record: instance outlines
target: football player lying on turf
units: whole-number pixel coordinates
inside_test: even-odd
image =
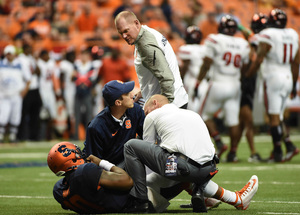
[[[133,182],[131,178],[124,170],[106,161],[91,155],[87,158],[87,162],[84,161],[80,148],[73,144],[68,142],[61,142],[53,146],[48,155],[47,163],[50,169],[58,176],[66,176],[55,184],[53,191],[54,198],[60,203],[63,209],[68,209],[80,213],[124,213],[129,210],[128,206],[132,205],[132,198],[130,198],[129,192],[133,186]],[[214,197],[222,196],[219,199],[230,204],[244,206],[237,209],[246,209],[249,205],[252,197],[257,189],[257,176],[253,176],[243,189],[235,193],[224,189],[218,186],[218,190]],[[135,212],[154,212],[151,202],[143,203]],[[152,202],[158,202],[163,201],[162,197],[149,190],[147,195]],[[235,204],[229,201],[231,194],[237,197]],[[161,211],[161,208],[155,207],[156,211]]]

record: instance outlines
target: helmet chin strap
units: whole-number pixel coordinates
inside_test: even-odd
[[[56,174],[56,176],[63,176],[65,173],[65,171],[58,171]]]

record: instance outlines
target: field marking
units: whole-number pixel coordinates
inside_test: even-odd
[[[257,212],[260,214],[268,214],[277,215],[281,214],[288,215],[299,215],[300,213],[287,213],[283,212],[285,213],[279,212],[281,213],[273,212]]]
[[[0,159],[15,158],[13,159],[19,158],[17,159],[22,158],[44,158],[46,159],[48,155],[48,153],[33,152],[29,153],[25,152],[20,152],[22,153],[4,153],[0,154]]]
[[[300,202],[296,202],[284,201],[253,201],[255,200],[251,201],[251,202],[262,203],[268,203],[272,204],[276,203],[281,204],[300,204]],[[182,202],[190,202],[190,199],[173,199],[169,201]]]
[[[280,185],[295,185],[300,184],[300,182],[285,182],[273,181],[269,182],[259,181],[259,184],[265,184]],[[222,181],[222,184],[243,184],[246,182],[244,181]]]
[[[7,195],[0,195],[0,198],[10,198],[25,199],[51,199],[54,197],[40,196],[23,196]]]
[[[223,165],[218,168],[222,170],[240,171],[247,171],[251,170],[262,171],[270,170],[283,169],[300,169],[300,164],[275,164],[277,165],[273,165],[257,166],[245,166],[241,167],[235,166],[225,166]]]

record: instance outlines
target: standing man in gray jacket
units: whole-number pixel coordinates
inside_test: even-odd
[[[125,41],[130,45],[135,45],[134,57],[135,57],[134,63],[139,81],[141,91],[137,93],[135,100],[142,98],[146,101],[154,94],[161,94],[167,97],[170,103],[172,103],[181,108],[186,108],[188,103],[188,95],[184,88],[180,73],[176,56],[171,46],[166,38],[159,32],[145,25],[141,25],[135,14],[129,11],[123,11],[116,16],[115,23],[117,30]]]

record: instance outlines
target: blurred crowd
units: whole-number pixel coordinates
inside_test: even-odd
[[[17,58],[30,59],[30,65],[20,60],[31,72],[32,78],[27,94],[23,99],[21,122],[16,135],[1,137],[11,142],[29,140],[49,140],[62,137],[76,140],[84,137],[81,131],[87,124],[105,105],[102,99],[101,91],[103,84],[116,79],[124,81],[135,80],[137,89],[139,87],[133,63],[133,47],[129,47],[120,37],[114,26],[114,17],[123,10],[130,10],[134,12],[142,23],[161,32],[170,42],[175,52],[185,43],[184,38],[187,26],[196,25],[201,29],[203,36],[203,41],[209,34],[218,32],[217,28],[221,17],[225,14],[229,14],[234,17],[238,24],[248,27],[255,10],[268,11],[274,7],[285,8],[292,18],[288,20],[288,26],[293,26],[297,32],[296,26],[300,8],[300,1],[294,0],[260,0],[257,5],[251,0],[231,1],[210,1],[190,0],[186,1],[178,0],[78,0],[0,0],[0,18],[1,22],[0,33],[0,49],[3,59],[8,54],[13,54]],[[9,45],[14,45],[15,51],[10,50],[5,53],[5,48]],[[242,37],[241,32],[236,35]]]

